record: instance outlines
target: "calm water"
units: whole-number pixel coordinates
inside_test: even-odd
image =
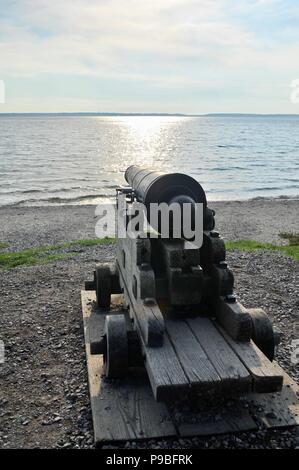
[[[72,204],[83,204],[103,201],[114,196],[116,186],[124,184],[123,173],[128,165],[135,164],[160,168],[166,171],[186,172],[199,181],[206,191],[209,200],[243,199],[257,197],[298,196],[299,136],[299,117],[101,117],[79,116],[39,116],[15,117],[0,116],[0,205],[10,204],[35,205],[67,203]]]

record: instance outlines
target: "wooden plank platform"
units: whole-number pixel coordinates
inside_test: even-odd
[[[293,426],[299,426],[299,386],[291,377],[287,375],[279,365],[275,363],[277,369],[283,376],[284,385],[281,391],[272,394],[266,393],[254,393],[246,395],[246,399],[252,402],[256,408],[255,414],[260,421],[268,428],[277,428]]]
[[[198,341],[204,349],[204,350],[208,352],[209,359],[215,368],[221,380],[221,388],[224,393],[229,390],[238,393],[246,392],[251,390],[252,379],[250,373],[241,362],[223,337],[219,333],[213,323],[207,318],[196,317],[198,318],[188,319],[187,322]]]
[[[181,320],[176,321],[168,319],[166,322],[166,330],[176,354],[191,386],[196,390],[202,391],[212,389],[221,383],[221,379],[219,375],[201,345],[197,340],[186,322]]]
[[[95,321],[92,317],[96,315],[104,316],[104,314],[95,311],[95,293],[91,291],[82,291],[82,304],[85,338],[88,373],[95,441],[98,445],[105,442],[170,437],[177,434],[166,407],[163,403],[157,403],[154,398],[148,380],[141,378],[130,378],[120,381],[108,381],[102,378],[102,355],[92,355],[90,351],[89,334],[89,324],[94,325]],[[98,325],[103,324],[99,319]],[[104,331],[99,331],[100,336]]]
[[[165,337],[163,346],[158,348],[148,348],[145,362],[145,366],[150,380],[154,395],[157,401],[164,401],[171,398],[174,392],[180,395],[187,394],[189,387],[188,379],[187,378],[168,338]]]
[[[276,372],[283,375],[285,384],[281,392],[277,393],[245,393],[232,408],[223,410],[220,405],[209,412],[202,410],[192,410],[175,413],[163,403],[158,403],[154,398],[148,378],[144,374],[137,377],[130,376],[124,380],[107,381],[102,375],[102,355],[92,355],[90,351],[90,338],[97,342],[97,335],[102,336],[105,312],[100,313],[95,304],[95,293],[91,291],[81,291],[89,383],[95,440],[96,444],[100,445],[111,442],[144,439],[213,435],[233,432],[246,431],[257,429],[258,420],[269,428],[286,427],[299,424],[299,417],[298,386],[275,364]],[[210,358],[219,375],[228,363],[217,356],[217,350],[215,344],[214,356],[210,354]],[[232,377],[240,375],[246,384],[248,376],[243,367],[241,359],[238,367],[229,371]],[[114,306],[114,311],[121,309],[119,296],[113,296]],[[199,319],[197,328],[193,325],[195,331],[201,336],[201,322],[207,319]],[[248,411],[248,400],[255,411],[253,420]],[[89,327],[98,329],[98,332],[89,332]],[[202,346],[206,345],[203,340]]]
[[[227,333],[220,327],[217,327],[227,342],[245,366],[250,371],[253,381],[253,391],[261,393],[263,392],[267,393],[279,391],[281,390],[283,382],[283,375],[280,370],[274,362],[272,363],[258,348],[252,341],[248,342],[237,342],[231,339]]]
[[[176,423],[178,433],[181,437],[206,436],[257,430],[257,426],[255,422],[241,404],[234,403],[234,409],[224,410],[216,409],[211,412],[204,412],[192,413],[192,418],[191,420],[190,415],[184,416],[180,419],[180,422]]]

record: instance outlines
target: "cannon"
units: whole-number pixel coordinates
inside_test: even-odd
[[[171,398],[179,399],[180,397],[255,392],[272,392],[280,390],[283,384],[283,376],[270,366],[279,339],[267,314],[260,308],[246,309],[238,300],[234,290],[234,276],[227,263],[225,244],[215,226],[215,212],[208,207],[205,191],[197,181],[188,175],[177,173],[168,174],[131,165],[124,174],[128,185],[117,189],[117,208],[125,208],[123,221],[126,230],[132,218],[136,207],[143,207],[143,223],[138,223],[138,232],[131,236],[125,231],[125,235],[116,239],[116,263],[102,264],[96,267],[93,280],[86,283],[86,290],[95,290],[99,312],[105,315],[104,329],[100,340],[91,343],[91,353],[103,354],[105,375],[109,379],[122,379],[138,368],[143,368],[147,373],[156,401],[166,401]],[[174,236],[174,220],[182,222],[182,218],[174,219],[172,210],[166,216],[170,232],[166,238],[161,232],[162,218],[150,218],[152,205],[159,208],[163,204],[168,208],[189,206],[190,222],[193,228],[195,219],[201,210],[202,222],[200,229],[201,246],[194,242],[194,237]],[[125,313],[110,310],[112,294],[121,294]]]

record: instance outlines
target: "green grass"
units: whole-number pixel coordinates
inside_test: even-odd
[[[113,243],[117,242],[115,238],[111,238],[107,237],[106,238],[98,239],[92,239],[78,240],[76,244],[80,245],[81,246],[87,246],[104,245]]]
[[[236,250],[251,252],[257,250],[264,250],[279,251],[284,255],[292,258],[298,261],[299,259],[299,244],[282,245],[284,246],[279,245],[275,245],[270,243],[264,243],[256,241],[248,240],[241,240],[239,241],[230,241],[226,242],[226,248],[229,250],[237,249]]]
[[[0,253],[0,269],[11,269],[20,266],[30,266],[40,264],[45,264],[54,261],[77,255],[75,251],[64,253],[52,253],[61,249],[71,248],[77,246],[87,246],[104,245],[115,242],[115,239],[109,238],[103,238],[101,239],[88,239],[69,241],[37,248],[27,249],[21,251]]]
[[[17,252],[10,252],[0,253],[0,269],[11,269],[20,266],[30,266],[40,264],[45,264],[72,256],[76,256],[78,252],[72,251],[65,253],[52,253],[61,249],[66,249],[81,246],[85,247],[115,243],[115,238],[99,238],[94,239],[86,239],[63,242],[38,248],[28,249]],[[234,249],[244,251],[266,250],[277,251],[296,260],[299,260],[299,251],[298,234],[292,234],[282,233],[281,237],[289,240],[289,245],[283,245],[283,246],[249,240],[231,241],[226,242],[226,247],[229,251]],[[0,241],[0,249],[6,248],[8,244]]]
[[[74,252],[67,252],[69,253],[54,254],[50,254],[43,257],[40,262],[42,264],[46,264],[52,261],[54,261],[67,258],[73,256],[74,256],[78,253]]]
[[[0,250],[3,249],[7,248],[9,245],[7,242],[1,242],[0,240]]]
[[[83,239],[77,240],[58,243],[59,244],[48,245],[42,248],[43,250],[52,251],[66,248],[70,248],[74,246],[89,246],[104,245],[113,243],[117,240],[115,238],[111,238],[107,237],[105,238],[87,239]]]
[[[289,245],[294,246],[298,246],[299,244],[299,235],[298,233],[286,232],[282,232],[284,233],[280,233],[279,236],[284,239],[286,239],[289,241]]]

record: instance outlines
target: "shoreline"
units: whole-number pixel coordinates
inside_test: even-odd
[[[105,204],[114,203],[115,199],[115,195],[107,196],[103,196],[99,195],[94,197],[85,196],[73,198],[56,198],[55,196],[48,199],[24,200],[17,202],[0,205],[0,209],[19,208],[40,208],[47,207],[76,206],[96,206],[100,204]],[[239,197],[228,199],[211,199],[207,197],[208,204],[219,203],[245,202],[260,201],[280,201],[282,200],[299,201],[299,194],[293,195],[282,195],[277,196],[256,196],[248,198],[237,198]],[[86,200],[89,202],[82,202]]]
[[[73,199],[69,198],[70,203],[67,203],[65,198],[62,202],[56,202],[40,204],[41,201],[47,201],[45,200],[36,200],[37,204],[33,203],[25,204],[29,201],[23,201],[15,203],[10,204],[6,204],[0,205],[0,210],[6,208],[37,208],[50,207],[73,206],[96,206],[99,204],[103,203],[102,201],[98,203],[96,202],[80,203],[75,203]],[[299,200],[299,194],[295,195],[290,195],[268,196],[257,196],[250,198],[223,199],[211,199],[207,198],[208,204],[219,203],[244,202],[249,202],[259,200],[267,201],[284,200]],[[114,201],[115,197],[113,196],[108,196],[104,198],[102,196],[98,196],[108,203]],[[83,195],[82,202],[85,198]],[[79,202],[81,200],[76,198]]]
[[[60,205],[56,206],[4,206],[0,207],[0,241],[8,243],[10,251],[43,246],[63,241],[70,241],[96,237],[95,228],[98,218],[95,214],[96,205]],[[253,240],[278,244],[287,243],[278,235],[283,232],[299,233],[299,205],[296,199],[275,198],[271,199],[257,198],[249,200],[229,201],[212,201],[208,203],[209,207],[215,210],[216,229],[225,240]]]

